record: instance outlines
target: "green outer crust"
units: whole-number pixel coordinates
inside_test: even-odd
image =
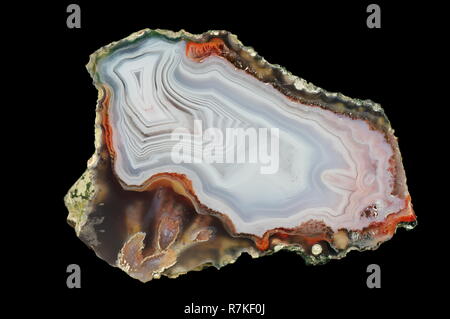
[[[91,211],[93,202],[99,190],[96,178],[96,168],[100,159],[101,150],[103,145],[102,129],[101,125],[102,119],[101,111],[104,94],[103,90],[98,89],[98,98],[96,108],[95,127],[95,151],[91,158],[87,161],[87,169],[69,190],[64,199],[65,204],[69,212],[67,219],[67,221],[75,230],[78,237],[79,237],[81,231],[86,222]],[[95,234],[92,234],[93,242],[96,243]]]
[[[67,220],[70,225],[75,228],[78,235],[81,225],[85,222],[86,216],[84,213],[95,192],[93,187],[93,183],[91,173],[88,169],[83,174],[78,180],[70,189],[66,195],[64,199],[66,206],[69,211],[69,216],[68,214]]]

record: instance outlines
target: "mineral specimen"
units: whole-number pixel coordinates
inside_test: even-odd
[[[374,249],[393,236],[398,226],[412,228],[416,224],[397,141],[382,108],[376,103],[348,98],[341,94],[327,92],[266,61],[251,48],[243,46],[235,36],[225,31],[211,31],[200,35],[162,30],[147,29],[104,47],[92,54],[87,67],[99,92],[95,130],[95,153],[89,161],[87,170],[66,195],[65,202],[69,212],[68,220],[78,235],[102,259],[144,282],[164,275],[173,277],[211,265],[218,268],[235,261],[244,251],[256,258],[283,249],[295,250],[311,265],[343,257],[350,250]]]

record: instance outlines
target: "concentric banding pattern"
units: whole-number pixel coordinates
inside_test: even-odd
[[[115,153],[114,170],[123,185],[136,186],[142,185],[155,174],[166,172],[185,174],[192,182],[196,194],[200,202],[210,208],[228,216],[239,233],[248,233],[260,236],[267,230],[280,227],[291,228],[309,220],[321,220],[333,230],[342,228],[359,230],[373,222],[385,220],[386,216],[404,208],[404,200],[391,195],[393,181],[389,161],[394,152],[381,133],[371,129],[365,121],[352,119],[320,108],[304,105],[290,100],[272,87],[261,82],[221,57],[211,56],[200,62],[191,61],[185,54],[186,41],[168,41],[161,37],[150,37],[118,50],[99,61],[98,68],[100,82],[107,86],[112,94],[108,111]],[[209,128],[220,128],[225,133],[227,128],[279,128],[279,169],[273,174],[261,174],[261,163],[174,163],[171,154],[176,141],[172,140],[172,131],[183,127],[193,135],[195,119],[201,121],[203,131]],[[368,217],[360,212],[374,205],[377,213]]]

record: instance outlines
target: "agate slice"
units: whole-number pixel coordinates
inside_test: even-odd
[[[99,92],[95,128],[95,153],[89,161],[87,170],[66,195],[65,202],[69,212],[68,221],[75,229],[78,236],[102,259],[144,282],[163,275],[173,277],[209,266],[221,267],[234,261],[245,252],[257,258],[285,248],[299,253],[309,265],[343,257],[351,250],[373,249],[392,237],[398,227],[413,228],[416,223],[396,137],[382,108],[373,101],[352,99],[341,94],[329,93],[293,75],[281,67],[267,62],[250,47],[246,47],[233,35],[225,31],[211,31],[197,36],[189,33],[147,29],[104,47],[92,54],[87,67]]]

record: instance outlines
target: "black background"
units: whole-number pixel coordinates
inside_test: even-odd
[[[77,1],[81,8],[81,29],[67,29],[66,24],[68,1],[42,7],[45,18],[31,30],[37,36],[45,38],[45,52],[37,67],[42,70],[45,101],[40,113],[46,137],[40,148],[51,173],[46,175],[46,226],[39,236],[46,239],[45,249],[40,249],[39,269],[36,275],[43,282],[36,300],[47,300],[39,306],[60,304],[72,312],[115,312],[132,316],[186,318],[209,318],[201,315],[183,315],[184,307],[192,302],[198,305],[212,304],[226,307],[227,303],[266,303],[266,318],[300,318],[307,312],[319,315],[327,313],[364,316],[368,313],[391,314],[425,305],[425,296],[434,292],[430,285],[439,285],[441,266],[433,249],[437,243],[425,233],[432,227],[433,214],[429,198],[430,189],[427,157],[421,150],[429,148],[434,141],[423,138],[423,122],[428,120],[420,112],[421,100],[416,96],[420,91],[419,71],[422,66],[419,49],[427,46],[425,32],[426,21],[420,8],[377,1],[381,8],[381,29],[367,29],[366,22],[368,1],[304,2],[300,1],[246,2],[202,2],[178,4],[168,1],[97,3]],[[65,221],[67,214],[62,197],[85,170],[87,161],[94,152],[94,121],[97,92],[85,67],[90,54],[102,46],[125,37],[134,32],[148,27],[169,29],[176,31],[182,28],[192,33],[201,33],[211,29],[223,29],[233,32],[246,45],[251,46],[269,62],[282,65],[295,74],[329,91],[342,93],[355,98],[370,99],[381,104],[396,131],[404,161],[409,187],[419,224],[413,231],[399,230],[392,240],[385,243],[376,251],[350,252],[346,258],[320,266],[306,266],[301,257],[289,252],[280,252],[271,256],[253,260],[247,255],[241,256],[236,263],[218,270],[211,268],[187,274],[176,279],[163,278],[144,284],[131,278],[120,270],[107,265],[77,238],[73,230]],[[66,285],[66,266],[73,263],[81,265],[82,289],[68,289]],[[367,289],[367,266],[374,263],[382,267],[382,289]]]

